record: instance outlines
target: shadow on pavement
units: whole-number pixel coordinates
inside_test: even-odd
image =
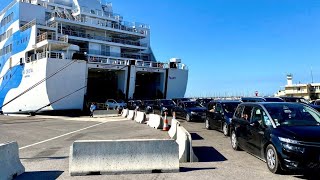
[[[35,171],[33,172],[26,172],[19,176],[14,179],[17,180],[43,180],[41,179],[50,180],[54,180],[58,178],[64,171]]]
[[[70,158],[67,156],[63,156],[59,157],[39,157],[25,158],[21,158],[19,159],[23,160],[33,161],[41,159],[46,160],[44,159],[55,160]]]
[[[194,133],[190,133],[192,138],[192,140],[203,140],[204,138],[199,135],[200,134]]]
[[[217,169],[213,167],[211,168],[193,168],[189,167],[191,168],[187,167],[180,167],[180,172],[187,172],[201,170],[210,170]]]
[[[199,147],[193,147],[193,150],[196,156],[198,157],[200,163],[201,162],[217,162],[226,161],[227,159],[220,153],[215,149],[213,147],[201,146]]]
[[[285,174],[287,175],[293,175],[293,178],[294,177],[298,179],[302,179],[315,180],[319,180],[320,178],[320,173],[318,172],[303,172],[300,174],[295,174],[294,176],[293,174],[295,173],[292,173],[290,174],[290,172],[288,173]]]

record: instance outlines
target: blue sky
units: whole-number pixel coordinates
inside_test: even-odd
[[[294,83],[311,83],[311,70],[312,68],[314,82],[320,82],[320,1],[312,0],[305,1],[297,0],[205,0],[198,1],[192,0],[110,0],[113,4],[113,11],[124,16],[124,20],[146,23],[151,26],[151,45],[156,57],[159,61],[166,61],[172,57],[179,57],[189,68],[189,78],[186,96],[254,95],[256,89],[262,95],[272,95],[286,84],[286,74],[293,73]]]

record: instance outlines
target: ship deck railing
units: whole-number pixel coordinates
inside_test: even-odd
[[[66,34],[65,36],[61,36],[57,37],[55,32],[47,32],[43,33],[38,36],[37,37],[36,43],[37,41],[37,43],[41,42],[45,40],[55,40],[63,42],[68,43],[68,37]]]
[[[40,21],[36,19],[33,19],[33,20],[27,23],[20,27],[20,31],[25,31],[25,30],[30,28],[35,25],[39,25],[48,27],[55,28],[57,27],[57,23],[50,22],[46,21],[47,22]]]
[[[132,27],[124,25],[125,24],[129,24],[129,22],[111,22],[107,20],[98,20],[93,18],[83,17],[77,16],[73,18],[75,19],[70,19],[65,16],[60,16],[56,13],[54,12],[52,13],[51,14],[51,18],[58,18],[65,19],[71,21],[79,22],[84,23],[90,25],[100,26],[110,28],[117,30],[121,30],[125,31],[139,34],[143,35],[147,35],[146,31],[144,30],[139,30],[135,27],[139,27],[137,26],[132,26]]]
[[[119,14],[117,13],[109,12],[98,10],[87,8],[89,7],[80,6],[80,8],[79,8],[77,7],[72,10],[72,13],[85,13],[96,16],[100,17],[104,17],[113,19],[117,21],[121,21],[121,24],[128,27],[138,27],[148,29],[150,29],[150,26],[147,24],[137,22],[133,22],[123,21],[123,17]],[[80,9],[80,12],[79,10]]]
[[[80,48],[80,52],[86,53],[92,55],[104,56],[108,56],[120,58],[126,58],[142,60],[148,61],[148,59],[143,57],[144,56],[138,53],[120,53],[110,52],[98,50],[94,50],[90,49],[90,50],[87,48]]]
[[[97,57],[93,56],[89,56],[88,58],[88,62],[91,63],[103,64],[116,65],[133,65],[139,67],[157,68],[167,68],[169,67],[167,63],[157,62],[150,61],[134,60],[122,60],[109,58]],[[134,61],[134,63],[131,62]]]
[[[44,51],[46,52],[42,52],[30,55],[27,59],[27,63],[30,62],[38,60],[47,58],[58,59],[67,59],[65,58],[63,53],[52,52]]]
[[[67,35],[84,38],[98,40],[109,42],[125,44],[126,45],[131,45],[136,46],[147,47],[147,44],[142,44],[138,41],[126,40],[127,39],[118,38],[114,38],[99,36],[86,33],[79,31],[70,30],[66,29],[62,29],[62,34]]]

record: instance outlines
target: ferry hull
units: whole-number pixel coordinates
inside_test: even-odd
[[[84,97],[86,86],[86,62],[82,61],[74,61],[58,59],[43,59],[34,62],[25,64],[22,73],[21,82],[19,86],[9,91],[4,100],[2,111],[5,113],[14,113],[50,111],[69,110],[71,109],[76,110],[83,110]]]

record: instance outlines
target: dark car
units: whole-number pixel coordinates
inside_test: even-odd
[[[282,99],[286,102],[292,102],[303,103],[308,105],[312,107],[318,111],[320,112],[320,105],[313,104],[308,102],[307,100],[302,97],[293,97],[284,96],[280,97]]]
[[[196,100],[199,104],[205,107],[207,107],[207,104],[211,101],[213,100],[210,98],[200,98]]]
[[[153,111],[153,107],[155,103],[155,100],[143,100],[141,104],[141,105],[140,109],[144,111],[148,114],[148,113],[152,113]]]
[[[175,103],[176,104],[177,104],[183,101],[191,101],[191,99],[189,98],[172,98],[172,99]]]
[[[155,102],[154,107],[153,105],[154,112],[160,114],[160,115],[164,115],[164,112],[167,112],[169,116],[170,115],[172,114],[172,110],[175,106],[176,105],[174,101],[169,99],[157,99]]]
[[[284,102],[284,100],[278,97],[242,97],[241,100],[243,102]]]
[[[320,170],[320,114],[314,109],[307,105],[300,103],[289,103],[285,102],[271,103],[263,102],[261,103],[243,103],[238,106],[232,120],[230,128],[231,132],[231,144],[233,149],[238,150],[240,148],[266,161],[268,169],[273,173],[277,173],[282,170]]]
[[[320,106],[320,100],[318,99],[317,100],[313,100],[312,102],[309,103],[311,104]]]
[[[134,110],[138,107],[139,109],[141,105],[141,100],[129,100],[127,104],[127,108],[130,110]]]
[[[200,105],[198,102],[194,101],[182,101],[174,108],[175,114],[176,112],[176,117],[184,118],[187,120],[185,121],[190,121],[197,120],[204,121],[206,116],[206,108]]]
[[[212,101],[208,104],[206,114],[205,126],[208,130],[212,129],[216,129],[222,131],[225,136],[228,136],[230,131],[230,123],[234,113],[237,107],[241,102],[239,101],[226,101],[220,100],[222,101]]]

